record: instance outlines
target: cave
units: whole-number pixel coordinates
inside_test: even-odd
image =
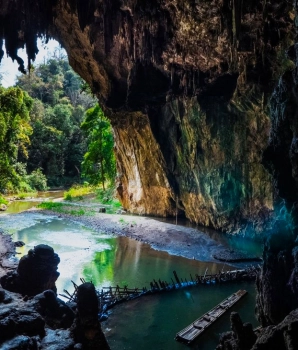
[[[255,227],[254,236],[269,236],[264,252],[264,268],[257,282],[259,296],[257,302],[258,314],[263,326],[276,325],[290,312],[298,307],[297,273],[297,197],[298,193],[297,108],[297,2],[273,0],[269,2],[233,0],[212,1],[200,0],[148,1],[136,0],[86,1],[56,0],[47,1],[1,0],[0,5],[0,60],[4,54],[1,48],[4,44],[7,54],[18,62],[20,71],[26,73],[38,50],[36,42],[38,37],[55,38],[67,52],[71,66],[90,86],[111,122],[114,130],[117,162],[119,195],[124,208],[133,213],[160,216],[173,216],[179,202],[179,212],[194,223],[229,232],[250,232],[251,227]],[[287,221],[277,220],[268,228],[264,221],[265,213],[274,213],[275,202],[284,203],[289,215]],[[18,57],[17,50],[26,47],[28,64]],[[276,286],[275,270],[282,277],[276,293],[272,293],[270,286]],[[285,290],[287,297],[286,302],[280,302]]]

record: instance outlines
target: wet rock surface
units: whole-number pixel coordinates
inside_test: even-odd
[[[0,288],[0,350],[22,349],[27,350],[32,349],[36,350],[43,349],[54,349],[61,350],[74,349],[75,342],[69,329],[71,326],[75,317],[75,312],[66,305],[62,300],[58,299],[52,290],[48,290],[31,298],[24,298],[19,294],[11,292]]]

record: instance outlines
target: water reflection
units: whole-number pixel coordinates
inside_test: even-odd
[[[169,349],[174,350],[186,349],[186,346],[174,340],[176,333],[192,322],[197,318],[209,310],[238,289],[245,288],[249,293],[246,297],[233,307],[231,311],[237,311],[245,321],[252,322],[255,327],[257,324],[254,315],[255,292],[253,283],[242,283],[238,285],[233,284],[227,285],[203,285],[185,290],[179,290],[169,293],[146,297],[118,306],[117,309],[113,309],[111,315],[107,321],[103,323],[103,328],[106,333],[108,340],[112,350],[124,349],[133,350]],[[198,339],[190,348],[204,350],[214,350],[218,342],[220,333],[229,330],[229,318],[230,312],[229,312],[212,325],[209,330]]]
[[[137,287],[149,286],[150,281],[160,279],[170,281],[173,274],[173,269],[177,271],[180,277],[189,278],[197,273],[203,275],[208,267],[208,273],[215,273],[223,268],[228,269],[227,265],[190,260],[180,257],[172,256],[167,253],[153,250],[149,245],[123,237],[118,237],[97,233],[82,226],[77,223],[73,223],[54,217],[49,218],[45,215],[32,218],[30,213],[11,216],[7,215],[5,221],[8,226],[14,222],[16,228],[19,224],[20,230],[15,230],[13,240],[23,240],[27,245],[20,249],[20,256],[26,252],[35,245],[42,243],[51,245],[60,256],[59,270],[61,274],[57,282],[58,294],[66,288],[69,292],[73,291],[71,280],[79,284],[81,277],[92,281],[99,289],[104,286],[127,285],[132,288]],[[176,333],[232,293],[241,288],[249,290],[249,295],[232,310],[238,310],[245,321],[255,322],[253,313],[255,301],[254,283],[242,283],[240,284],[202,285],[186,290],[180,290],[159,295],[144,297],[128,303],[123,304],[112,310],[110,318],[102,325],[113,350],[126,349],[137,350],[166,349],[182,349],[186,347],[174,340]],[[219,332],[228,331],[229,317],[228,313],[193,345],[193,349],[209,350],[214,349],[218,341]],[[0,221],[0,227],[5,223]]]
[[[170,281],[174,269],[184,278],[189,278],[190,274],[203,274],[208,267],[208,273],[214,273],[223,268],[222,264],[203,262],[172,256],[167,253],[154,250],[148,245],[125,237],[117,237],[105,234],[99,234],[78,224],[53,217],[49,218],[44,215],[31,215],[27,213],[6,217],[6,221],[0,222],[1,227],[5,223],[9,228],[14,223],[13,239],[22,241],[27,244],[23,247],[17,249],[19,257],[27,253],[29,249],[40,243],[51,245],[59,255],[61,260],[59,267],[61,275],[57,284],[60,291],[71,286],[71,280],[78,284],[82,276],[87,280],[92,280],[95,285],[99,287],[119,284],[120,286],[139,287],[148,286],[153,279],[161,279]],[[22,228],[17,231],[17,227]]]
[[[7,210],[4,212],[0,212],[0,215],[7,214],[11,214],[23,212],[36,206],[42,201],[46,199],[52,200],[55,199],[59,198],[63,198],[64,191],[46,191],[42,192],[38,192],[36,198],[27,199],[21,200],[16,200],[9,204]]]

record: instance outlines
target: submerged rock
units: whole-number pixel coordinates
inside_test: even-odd
[[[0,211],[6,211],[7,210],[7,206],[4,204],[0,204]]]

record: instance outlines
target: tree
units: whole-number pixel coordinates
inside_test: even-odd
[[[17,85],[26,90],[35,99],[31,113],[31,123],[33,131],[27,164],[27,170],[29,173],[40,168],[47,177],[50,186],[59,186],[76,182],[80,179],[81,165],[86,149],[86,139],[83,132],[80,127],[87,109],[94,105],[95,101],[93,97],[85,92],[81,92],[82,80],[71,68],[66,59],[59,56],[61,58],[53,57],[42,64],[36,66],[31,70],[30,75],[23,75],[18,77],[17,81]],[[24,158],[19,161],[25,162]]]
[[[88,136],[87,142],[88,144],[88,151],[84,156],[84,160],[82,164],[84,174],[91,184],[96,184],[101,183],[105,191],[105,185],[107,180],[114,181],[116,172],[115,160],[114,151],[113,153],[114,142],[111,125],[107,118],[104,115],[102,110],[97,103],[94,107],[87,110],[85,119],[81,126],[82,130],[84,130]]]
[[[32,106],[33,100],[29,97],[27,93],[18,88],[10,88],[6,89],[0,86],[0,190],[2,191],[6,189],[9,185],[16,188],[21,180],[16,171],[16,165],[19,152],[25,159],[28,155],[27,148],[30,142],[29,137],[32,132],[32,129],[29,123],[29,112]]]

